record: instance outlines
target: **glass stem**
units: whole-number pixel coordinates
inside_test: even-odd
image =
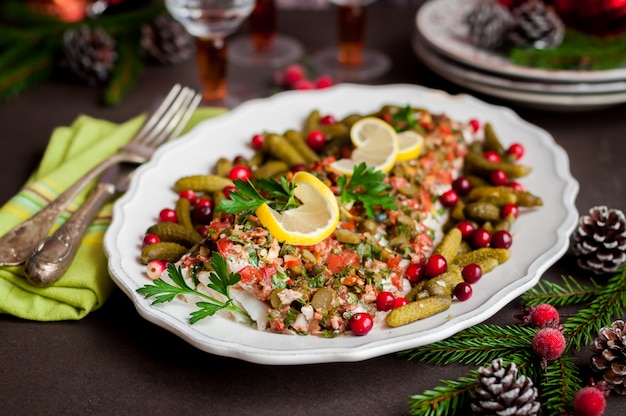
[[[220,37],[205,38],[199,37],[196,41],[197,55],[200,79],[203,89],[203,96],[206,101],[217,101],[225,99],[227,95],[226,85],[227,73],[227,42],[226,38]]]
[[[365,7],[358,5],[337,5],[339,44],[338,60],[342,65],[351,66],[357,66],[362,64],[362,53],[365,42],[366,12]]]

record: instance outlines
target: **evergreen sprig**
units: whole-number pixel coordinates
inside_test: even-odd
[[[540,377],[533,379],[539,386],[543,406],[549,415],[557,415],[562,414],[562,410],[570,407],[574,395],[582,386],[580,374],[574,358],[569,356],[563,355],[559,359],[548,362],[546,370]]]
[[[562,276],[563,285],[547,281],[540,281],[537,286],[531,289],[522,295],[522,304],[528,306],[532,305],[535,306],[543,303],[547,303],[553,306],[558,307],[570,305],[576,305],[591,301],[595,298],[603,288],[591,279],[591,285],[584,285],[580,283],[572,277]]]
[[[467,375],[461,377],[456,380],[442,380],[443,385],[438,386],[431,390],[427,390],[420,394],[410,396],[409,403],[411,415],[427,416],[441,416],[455,414],[462,414],[459,410],[468,405],[471,399],[471,393],[475,388],[477,384],[478,372],[472,369]]]

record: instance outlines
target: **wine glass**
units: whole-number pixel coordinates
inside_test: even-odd
[[[246,66],[281,68],[300,59],[304,53],[301,43],[290,37],[277,33],[275,0],[258,0],[248,20],[249,26],[249,35],[240,36],[232,40],[229,49],[229,59],[235,63]]]
[[[180,22],[195,39],[196,43],[198,66],[204,101],[210,105],[224,106],[230,108],[237,104],[238,99],[227,92],[227,56],[228,36],[236,30],[244,19],[249,16],[255,5],[255,0],[165,0],[166,6],[173,18]]]
[[[384,74],[391,67],[391,61],[385,54],[365,47],[366,17],[366,6],[376,0],[329,0],[336,5],[337,13],[338,35],[338,46],[323,50],[313,56],[313,62],[318,72],[329,75],[338,81],[366,81]]]

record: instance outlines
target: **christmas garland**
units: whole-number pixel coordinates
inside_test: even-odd
[[[160,40],[154,26],[164,14],[172,24],[177,24],[167,15],[162,2],[126,2],[133,6],[117,9],[77,22],[67,22],[39,13],[28,6],[26,2],[10,0],[3,3],[0,10],[4,23],[0,28],[0,101],[5,101],[17,95],[28,88],[53,76],[64,76],[94,85],[104,85],[103,100],[106,105],[116,106],[135,84],[146,60],[152,57],[163,61],[154,43]],[[182,48],[182,55],[189,57],[194,46],[190,38],[176,47]],[[145,45],[145,36],[153,36],[148,40],[149,46]],[[182,28],[176,35],[184,33]]]
[[[614,368],[626,369],[626,327],[621,319],[626,318],[626,268],[624,261],[626,249],[626,222],[621,211],[595,207],[590,212],[590,216],[581,216],[579,228],[573,237],[572,251],[578,256],[578,264],[584,268],[598,260],[589,256],[591,252],[604,261],[608,260],[598,272],[612,270],[617,260],[620,267],[602,284],[591,278],[584,284],[570,276],[563,276],[561,284],[544,281],[522,295],[521,302],[525,313],[515,316],[522,321],[511,325],[479,324],[462,331],[450,338],[398,354],[403,357],[436,365],[460,364],[483,366],[455,380],[442,380],[441,385],[409,398],[410,414],[424,416],[459,414],[478,414],[497,414],[480,406],[491,406],[505,396],[532,389],[532,381],[538,384],[535,394],[520,394],[511,405],[519,410],[525,407],[529,412],[505,413],[535,415],[539,399],[545,415],[575,414],[600,415],[604,412],[604,396],[611,390],[622,395],[626,394],[624,375],[615,374]],[[599,385],[586,387],[571,352],[589,345],[592,352],[590,367],[601,375]],[[579,306],[577,312],[561,322],[557,308]],[[549,331],[550,344],[542,347],[538,338],[541,333]],[[511,384],[517,377],[518,370],[524,387]],[[495,382],[497,388],[488,401],[484,401]],[[510,364],[506,369],[501,357],[505,357]],[[590,252],[579,252],[582,245]],[[620,317],[608,327],[607,322]]]

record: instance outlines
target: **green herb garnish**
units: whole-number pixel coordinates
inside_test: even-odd
[[[225,259],[218,252],[213,252],[210,264],[213,270],[209,274],[209,279],[210,283],[206,286],[227,297],[225,302],[214,298],[189,286],[185,280],[180,267],[170,263],[167,268],[168,274],[174,285],[168,283],[160,279],[155,280],[152,285],[146,285],[136,291],[146,298],[154,297],[153,305],[172,301],[177,295],[196,295],[208,300],[207,302],[197,302],[196,306],[200,309],[190,314],[189,324],[193,324],[200,320],[213,315],[218,311],[223,309],[238,313],[244,316],[249,317],[247,313],[236,305],[230,295],[230,287],[238,283],[241,279],[241,275],[237,273],[229,273]]]
[[[354,167],[352,176],[343,175],[337,179],[337,184],[340,191],[340,198],[342,203],[361,202],[366,210],[367,217],[373,218],[375,214],[374,207],[378,206],[387,209],[398,209],[394,198],[389,192],[390,186],[383,182],[385,174],[372,168],[368,168],[364,162]]]
[[[250,181],[245,181],[238,179],[233,182],[237,190],[230,192],[230,197],[221,201],[215,210],[231,214],[241,214],[245,217],[252,214],[262,205],[266,203],[272,208],[278,211],[283,211],[301,205],[294,195],[295,185],[287,181],[286,177],[281,177],[280,182],[272,178],[268,179],[257,179],[256,186]]]

